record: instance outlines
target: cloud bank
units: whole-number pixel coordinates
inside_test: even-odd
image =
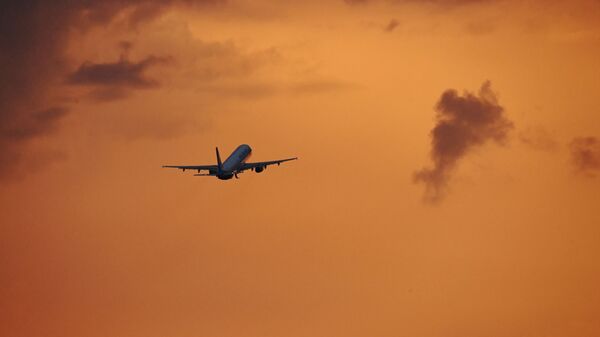
[[[101,1],[69,0],[47,1],[38,0],[22,1],[10,1],[3,1],[0,11],[0,72],[2,76],[0,87],[0,178],[6,177],[20,161],[30,141],[55,130],[61,119],[67,114],[67,110],[58,99],[53,98],[53,92],[64,79],[68,66],[64,53],[72,31],[85,31],[92,27],[108,23],[119,15],[132,28],[144,21],[154,18],[169,7],[177,4],[198,6],[219,1],[199,1],[151,0],[147,1],[135,0],[109,0]],[[144,70],[160,60],[150,57],[137,63],[123,60],[114,64],[85,64],[69,79],[73,82],[83,84],[116,82],[140,86],[152,84],[149,80],[141,76]]]

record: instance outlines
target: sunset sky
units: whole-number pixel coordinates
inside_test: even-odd
[[[287,1],[241,0],[161,0],[51,1],[4,1],[0,9],[0,335],[10,337],[194,337],[399,337],[567,337],[600,336],[600,1],[407,0]],[[301,159],[227,181],[160,168],[164,165],[215,164],[214,146],[225,156],[244,142],[253,147],[252,162],[297,156]]]

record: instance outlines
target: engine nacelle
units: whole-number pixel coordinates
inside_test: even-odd
[[[254,169],[256,173],[262,173],[260,172],[264,171],[265,167],[263,166],[259,166]]]

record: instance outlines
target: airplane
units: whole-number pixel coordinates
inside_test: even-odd
[[[222,163],[218,147],[216,147],[216,151],[217,165],[185,165],[181,166],[173,165],[164,165],[163,168],[175,168],[180,169],[185,172],[185,170],[196,170],[198,173],[193,176],[215,176],[221,180],[228,180],[235,176],[237,180],[239,175],[237,174],[249,169],[257,173],[263,172],[267,167],[267,166],[276,164],[279,166],[281,163],[299,159],[296,157],[271,161],[248,163],[245,161],[250,157],[252,150],[250,146],[246,144],[242,144],[235,149],[227,159]],[[200,174],[201,170],[209,171],[207,173]]]

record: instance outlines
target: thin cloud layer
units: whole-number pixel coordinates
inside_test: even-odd
[[[502,144],[507,138],[508,133],[513,127],[513,123],[506,118],[503,107],[499,105],[495,94],[492,90],[490,81],[486,81],[481,87],[477,95],[466,91],[461,97],[454,89],[446,90],[441,96],[436,106],[437,116],[437,123],[431,132],[432,142],[431,156],[434,167],[422,169],[414,173],[414,182],[423,183],[426,187],[425,200],[432,203],[439,202],[443,196],[452,172],[460,160],[474,148],[490,141]]]
[[[590,137],[577,137],[572,140],[569,146],[571,154],[572,162],[577,172],[589,176],[593,176],[600,171],[600,141],[598,138],[589,136]]]

